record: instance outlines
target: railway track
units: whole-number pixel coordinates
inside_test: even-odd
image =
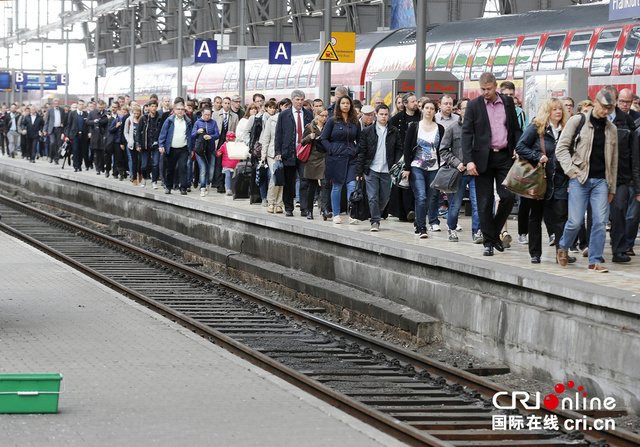
[[[491,401],[495,393],[506,390],[482,378],[359,333],[274,301],[126,243],[0,195],[0,228],[194,331],[259,366],[411,445],[448,446],[555,446],[567,445],[602,446],[640,446],[640,436],[622,430],[593,431],[594,420],[589,417],[583,430],[568,433],[560,430],[492,430],[493,417],[526,416],[532,414],[521,407],[514,410],[497,410]],[[538,417],[555,417],[561,427],[567,419],[584,419],[582,414],[562,410],[550,411],[543,407],[535,412]]]

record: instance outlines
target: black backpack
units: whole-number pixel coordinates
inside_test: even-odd
[[[250,134],[249,149],[251,154],[257,157],[259,156],[254,154],[255,144],[259,142],[262,130],[263,130],[263,121],[262,117],[255,116],[253,125]]]

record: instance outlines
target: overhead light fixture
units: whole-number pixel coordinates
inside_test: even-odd
[[[274,21],[270,20],[264,22],[264,26],[273,26],[275,25]]]
[[[318,11],[313,11],[311,14],[312,17],[319,17],[323,16],[323,11],[322,11],[316,10]]]

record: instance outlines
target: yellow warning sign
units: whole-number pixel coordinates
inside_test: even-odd
[[[338,57],[331,42],[328,42],[327,44],[319,56],[318,60],[320,61],[337,62],[339,61]]]
[[[331,43],[338,58],[337,62],[346,63],[355,63],[356,35],[356,33],[350,32],[332,32],[331,37]]]

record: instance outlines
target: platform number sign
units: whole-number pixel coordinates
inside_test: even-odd
[[[269,42],[269,64],[281,64],[279,65],[291,64],[291,42]]]
[[[217,63],[217,40],[203,40],[195,39],[194,58],[194,62],[199,63]]]

